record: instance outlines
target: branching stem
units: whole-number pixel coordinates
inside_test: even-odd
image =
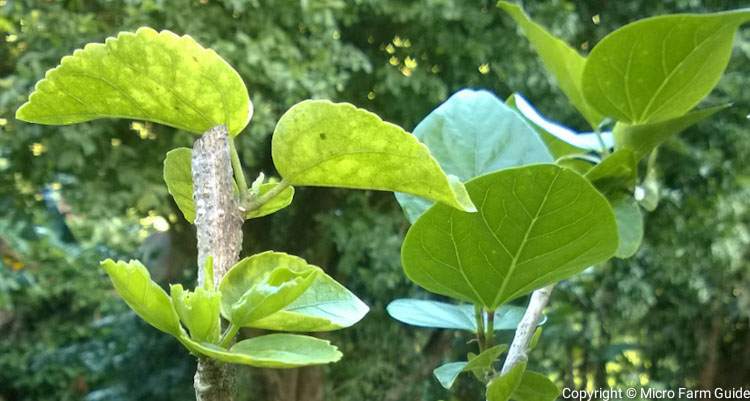
[[[231,322],[229,326],[222,336],[220,343],[221,348],[229,348],[233,340],[239,331],[240,327],[232,323]]]
[[[535,291],[532,294],[527,308],[517,328],[507,356],[500,374],[505,374],[511,370],[516,364],[526,360],[528,348],[531,340],[535,332],[542,313],[550,298],[554,284],[548,286]]]

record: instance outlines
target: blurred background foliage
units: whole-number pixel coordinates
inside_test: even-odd
[[[62,57],[89,42],[144,25],[189,34],[227,59],[245,79],[257,112],[247,131],[239,137],[240,154],[252,175],[272,172],[270,137],[276,119],[292,104],[310,97],[349,101],[409,129],[459,87],[487,88],[503,98],[517,90],[551,118],[582,130],[584,123],[549,79],[525,39],[491,1],[433,0],[222,0],[72,0],[62,1],[0,0],[0,393],[0,400],[166,400],[191,398],[194,361],[175,341],[140,322],[116,296],[97,264],[102,257],[141,258],[162,283],[194,281],[194,229],[183,220],[161,180],[162,162],[168,149],[192,144],[192,136],[166,127],[127,121],[101,121],[64,127],[45,127],[18,122],[12,117],[37,80]],[[659,388],[750,385],[750,276],[748,269],[750,166],[743,162],[750,151],[747,120],[750,109],[750,29],[739,32],[729,70],[707,102],[732,101],[736,106],[698,125],[662,147],[657,160],[662,200],[648,217],[645,243],[635,259],[608,263],[560,285],[554,295],[542,341],[531,356],[531,364],[555,378],[560,385],[594,388],[623,385],[647,385]],[[245,225],[245,253],[271,249],[296,253],[319,265],[367,301],[373,311],[354,328],[325,335],[341,347],[346,357],[334,366],[286,371],[240,369],[241,400],[477,400],[480,393],[468,379],[452,395],[439,388],[430,371],[443,361],[460,359],[471,347],[459,333],[408,328],[389,319],[383,308],[394,297],[427,296],[406,280],[399,265],[399,247],[407,224],[391,194],[301,187],[291,208]],[[664,13],[713,11],[741,7],[740,2],[711,0],[601,1],[548,0],[524,4],[529,14],[585,53],[607,32],[636,19]]]

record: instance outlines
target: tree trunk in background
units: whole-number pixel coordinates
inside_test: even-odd
[[[231,266],[237,262],[242,244],[242,232],[241,228],[243,220],[234,194],[232,172],[227,129],[223,126],[217,126],[204,133],[194,144],[192,159],[193,195],[196,211],[195,225],[197,232],[198,262],[198,285],[202,286],[205,280],[203,267],[208,256],[213,256],[214,282],[216,286]],[[198,365],[194,380],[197,401],[233,401],[233,391],[232,368],[228,365],[204,358],[199,358]]]
[[[722,317],[720,313],[714,313],[714,316],[711,322],[711,326],[706,341],[706,348],[704,352],[705,358],[706,358],[700,373],[699,384],[699,388],[704,389],[714,389],[716,382],[716,377],[719,361],[719,354],[721,335],[721,323]]]

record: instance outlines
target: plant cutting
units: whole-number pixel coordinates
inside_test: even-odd
[[[413,194],[469,212],[476,211],[461,181],[445,173],[423,144],[399,127],[350,104],[318,100],[302,101],[288,110],[277,123],[272,140],[272,157],[281,179],[267,179],[261,172],[249,185],[233,140],[251,121],[253,109],[246,86],[237,72],[216,53],[203,47],[190,37],[144,27],[134,32],[124,32],[101,43],[89,44],[62,59],[36,86],[28,101],[15,114],[19,120],[48,125],[72,124],[103,118],[125,118],[160,123],[197,135],[192,148],[179,148],[166,153],[163,179],[186,220],[196,226],[198,245],[198,284],[192,291],[173,284],[168,293],[151,279],[148,269],[137,260],[125,261],[104,260],[101,265],[121,297],[137,315],[157,329],[173,336],[199,358],[195,386],[197,400],[233,400],[232,373],[225,364],[241,364],[259,367],[286,368],[337,362],[343,354],[326,340],[296,333],[322,332],[350,327],[368,312],[368,306],[319,268],[296,256],[270,251],[239,259],[243,222],[279,211],[293,202],[294,186],[320,186],[395,191]],[[276,333],[236,340],[240,328],[266,329]]]
[[[426,117],[413,132],[426,144],[447,173],[460,177],[479,212],[469,214],[405,194],[395,195],[412,223],[400,252],[405,275],[425,290],[462,302],[457,305],[427,300],[394,300],[387,309],[393,318],[415,326],[466,330],[474,334],[478,352],[468,354],[466,361],[448,362],[433,371],[440,384],[449,389],[461,373],[471,373],[486,386],[486,398],[490,401],[555,400],[560,389],[543,374],[527,370],[528,354],[540,338],[542,315],[556,283],[613,257],[626,258],[636,254],[643,236],[643,209],[654,210],[658,187],[651,172],[658,147],[674,135],[729,106],[724,104],[696,108],[719,81],[728,63],[735,31],[750,18],[750,10],[740,10],[711,14],[683,14],[652,17],[626,25],[603,38],[586,57],[530,19],[518,5],[502,1],[497,5],[514,20],[541,58],[546,70],[593,131],[580,134],[545,117],[518,93],[503,102],[487,91],[460,90]],[[496,344],[496,331],[515,328],[502,320],[517,307],[507,303],[532,293],[510,344]]]

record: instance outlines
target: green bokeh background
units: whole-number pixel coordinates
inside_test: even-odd
[[[294,103],[312,97],[352,102],[410,130],[447,96],[464,87],[490,89],[502,98],[519,91],[549,117],[581,130],[586,125],[547,76],[527,42],[492,1],[432,0],[406,1],[385,0],[51,1],[0,0],[0,400],[158,400],[191,399],[194,361],[176,342],[138,320],[115,295],[97,263],[101,258],[141,258],[161,283],[194,281],[194,229],[181,218],[161,179],[163,157],[170,148],[190,145],[194,137],[166,127],[126,121],[100,121],[64,127],[44,127],[16,121],[12,116],[39,78],[63,56],[84,45],[143,25],[189,34],[227,59],[243,76],[256,109],[252,123],[238,139],[239,152],[251,175],[274,173],[270,157],[270,135],[279,116]],[[729,69],[706,103],[733,102],[735,106],[692,128],[661,148],[657,165],[662,186],[660,206],[646,217],[646,239],[636,258],[613,262],[560,284],[554,293],[543,338],[531,355],[530,365],[568,387],[646,386],[660,388],[750,386],[750,278],[747,247],[750,242],[750,166],[743,162],[750,151],[750,91],[750,29],[739,31]],[[472,346],[461,333],[406,327],[389,319],[383,308],[395,297],[429,297],[406,280],[399,263],[399,247],[408,224],[390,193],[300,188],[291,207],[245,225],[244,254],[270,249],[295,253],[322,267],[367,302],[373,310],[357,327],[325,335],[346,354],[340,363],[326,367],[287,371],[240,369],[240,400],[478,400],[482,389],[467,378],[449,395],[431,376],[431,370],[444,361],[462,359]],[[684,0],[662,1],[551,1],[524,4],[530,15],[585,53],[606,33],[633,20],[663,13],[713,11],[741,7],[740,2]]]

